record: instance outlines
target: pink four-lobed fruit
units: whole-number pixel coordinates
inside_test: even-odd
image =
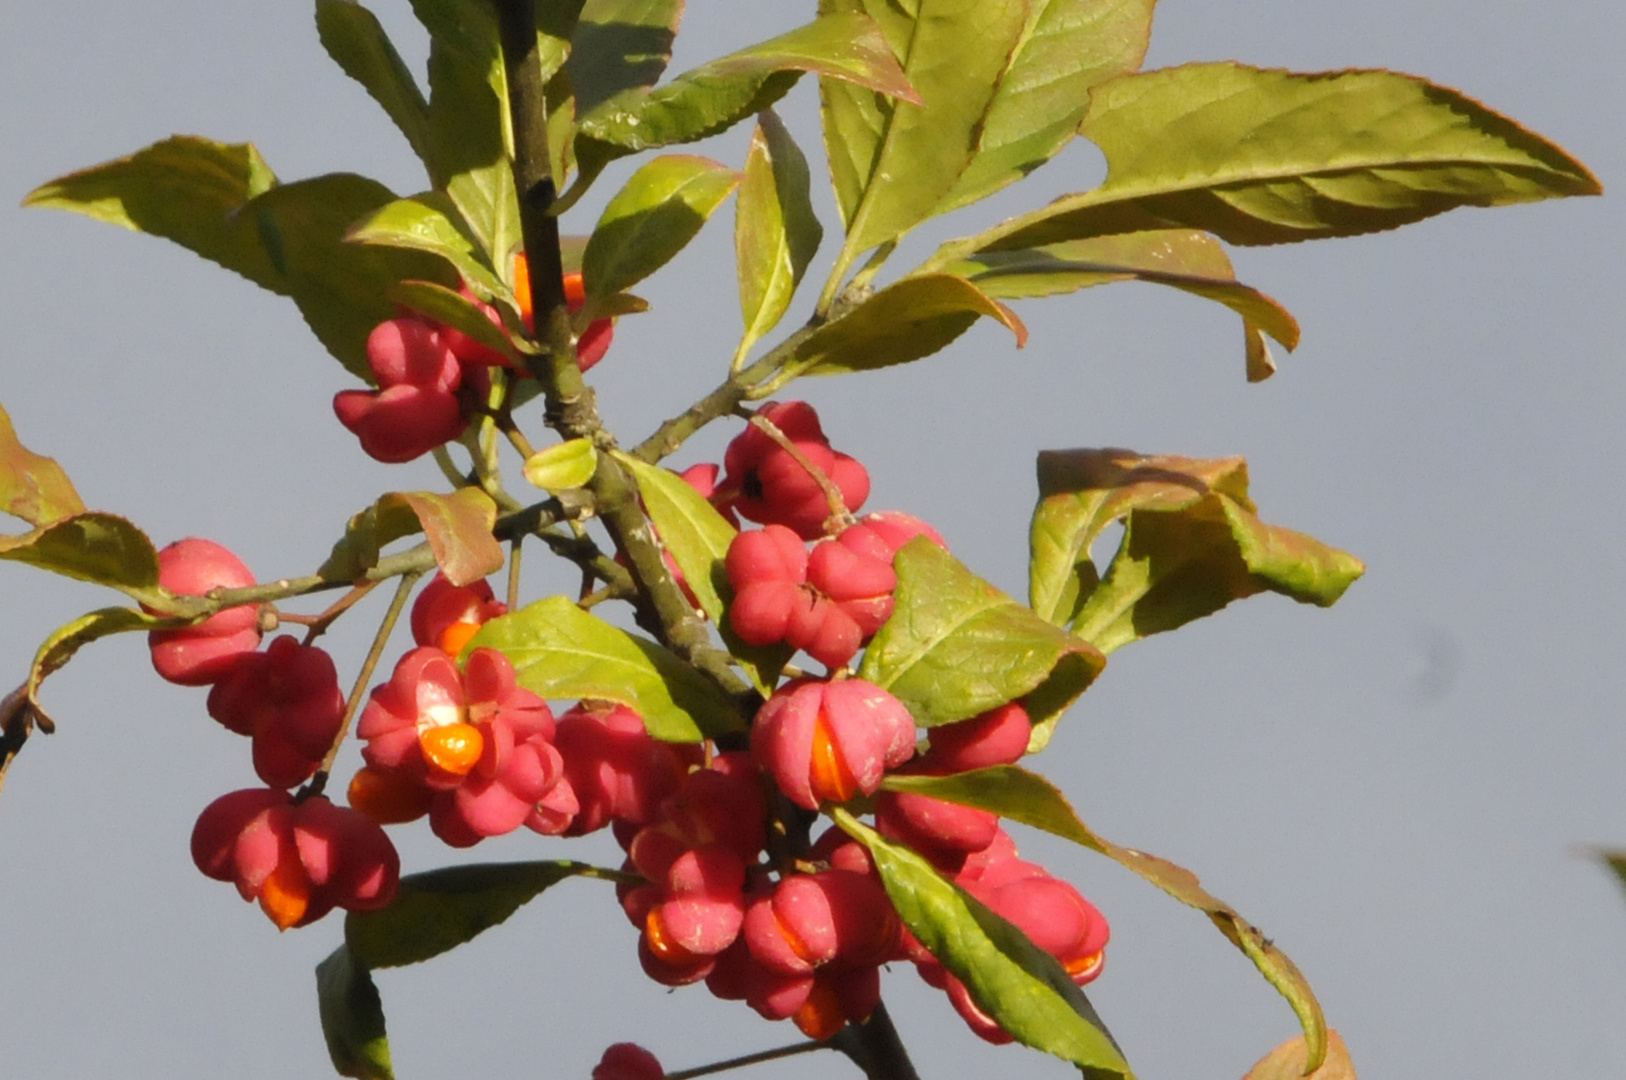
[[[625,1042],[612,1045],[606,1049],[599,1063],[592,1071],[591,1080],[663,1080],[666,1074],[657,1058],[649,1051],[634,1043]]]
[[[858,678],[829,681],[801,678],[778,688],[759,712],[752,733],[752,753],[759,767],[770,774],[792,803],[814,811],[824,803],[845,803],[858,794],[875,793],[886,770],[902,765],[914,754],[915,722],[899,700],[876,685]]]
[[[300,644],[295,638],[285,635],[277,637],[264,652],[240,654],[209,692],[207,706],[210,715],[233,732],[251,737],[254,768],[262,781],[272,787],[291,788],[311,778],[339,734],[345,700],[332,659],[323,649]]]
[[[406,463],[461,435],[467,419],[458,392],[462,382],[462,368],[441,327],[420,318],[408,316],[385,321],[371,331],[366,348],[369,364],[379,389],[340,391],[332,404],[341,423],[359,438],[364,452],[385,463]]]
[[[838,490],[847,513],[855,513],[869,495],[870,481],[866,468],[854,459],[831,449],[812,406],[802,401],[767,404],[760,413],[777,427],[807,464],[754,424],[734,439],[724,453],[725,476],[713,495],[714,502],[737,511],[740,516],[757,523],[784,525],[808,541],[822,536],[833,511],[827,495],[808,465],[822,473]]]
[[[257,611],[251,604],[224,610],[194,626],[150,632],[148,641],[155,670],[167,681],[188,686],[210,685],[225,676],[239,656],[255,652],[261,640]],[[215,542],[199,538],[187,538],[168,545],[158,552],[159,584],[175,594],[202,596],[217,588],[241,588],[254,584],[253,574],[232,552]]]

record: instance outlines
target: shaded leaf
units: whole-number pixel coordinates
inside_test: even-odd
[[[936,212],[943,213],[985,197],[1025,176],[1050,159],[1072,139],[1088,108],[1090,89],[1109,78],[1138,70],[1148,45],[1155,0],[1031,0],[1026,23],[979,128],[975,156]]]
[[[1220,303],[1242,315],[1248,355],[1263,344],[1259,336],[1267,332],[1290,351],[1299,343],[1299,324],[1274,298],[1236,281],[1230,260],[1221,245],[1210,235],[1192,230],[1152,230],[1061,243],[1038,249],[990,252],[954,262],[944,269],[966,277],[992,298],[1013,299],[1048,296],[1118,281],[1137,280],[1167,285]],[[1258,381],[1254,374],[1250,367],[1250,381]]]
[[[971,161],[983,118],[999,86],[1000,76],[1025,27],[1028,0],[923,0],[907,6],[825,0],[821,12],[864,10],[875,17],[921,101],[898,101],[830,78],[821,78],[825,138],[839,205],[848,234],[838,266],[847,266],[855,255],[894,240],[933,214]]]
[[[521,359],[520,352],[499,326],[461,292],[432,282],[402,281],[388,291],[389,298],[397,304],[407,308],[432,321],[456,329],[476,342],[500,353],[519,363]]]
[[[423,531],[442,574],[454,585],[468,585],[500,569],[506,560],[503,550],[491,533],[496,517],[495,503],[482,490],[469,486],[446,496],[428,492],[390,493],[380,497],[371,507],[354,516],[318,573],[334,580],[356,580],[377,564],[382,549],[396,540]]]
[[[760,115],[745,167],[736,207],[735,250],[744,333],[736,355],[741,357],[782,319],[821,241],[823,231],[814,214],[810,196],[810,174],[805,157],[777,116],[769,109]]]
[[[1055,622],[1068,617],[1075,632],[1108,653],[1130,642],[1216,612],[1234,600],[1270,590],[1318,606],[1331,606],[1364,570],[1362,563],[1301,533],[1260,522],[1248,496],[1246,466],[1242,459],[1199,460],[1170,456],[1144,456],[1122,450],[1042,451],[1039,461],[1041,497],[1031,528],[1030,592],[1036,609]],[[1125,519],[1125,532],[1117,553],[1093,589],[1084,589],[1091,573],[1076,573],[1095,539],[1114,519]]]
[[[33,453],[22,445],[4,408],[0,406],[0,509],[33,525],[38,526],[83,512],[86,508],[69,478],[54,459]]]
[[[1327,1034],[1323,1012],[1308,983],[1292,961],[1231,907],[1203,890],[1196,875],[1166,860],[1109,842],[1085,826],[1062,794],[1044,778],[1015,766],[997,766],[944,777],[891,775],[882,782],[887,790],[916,792],[950,802],[984,809],[1064,838],[1114,860],[1178,900],[1201,911],[1254,963],[1265,977],[1287,1000],[1302,1024],[1315,1063],[1326,1053]]]
[[[528,482],[539,488],[553,492],[582,487],[591,480],[596,471],[597,451],[591,439],[584,437],[564,442],[535,453],[524,463],[523,472]]]
[[[225,144],[191,136],[175,136],[126,157],[63,176],[36,189],[25,198],[24,205],[66,209],[130,229],[166,238],[274,292],[286,293],[279,274],[257,233],[236,226],[233,216],[248,200],[271,189],[278,181],[252,144]]]
[[[98,639],[122,632],[147,631],[173,624],[170,620],[131,608],[111,607],[90,612],[56,629],[36,651],[24,690],[28,702],[47,731],[55,727],[39,701],[39,693],[44,680],[67,664],[80,648]]]
[[[1175,226],[1201,228],[1235,244],[1268,244],[1365,233],[1397,227],[1463,205],[1489,206],[1601,192],[1595,177],[1562,149],[1456,91],[1386,70],[1299,74],[1226,62],[1192,65],[1117,78],[1095,89],[1081,132],[1098,144],[1108,157],[1108,180],[1094,191],[1064,197],[951,247],[961,252],[1033,248],[1070,239]]]
[[[353,224],[345,239],[358,244],[404,248],[431,253],[445,260],[476,293],[487,299],[498,298],[512,310],[518,309],[510,289],[494,272],[488,256],[477,246],[455,204],[441,192],[430,192],[391,201]]]
[[[833,811],[842,828],[868,848],[886,890],[903,922],[927,950],[967,987],[976,1003],[1018,1041],[1094,1071],[1088,1075],[1132,1076],[1126,1061],[1085,996],[1053,957],[1034,946],[1023,932],[943,877],[924,859],[906,847],[888,841],[841,809]]]
[[[316,967],[319,1013],[324,1037],[335,1069],[341,1076],[364,1080],[394,1080],[381,999],[368,969],[353,958],[347,948],[342,945]]]
[[[642,166],[610,201],[589,240],[583,259],[584,284],[590,308],[595,298],[617,294],[656,271],[684,248],[740,181],[739,173],[710,159],[691,155],[660,156]]]
[[[514,665],[519,684],[549,700],[592,699],[621,703],[639,713],[652,736],[670,742],[693,742],[746,727],[731,701],[709,680],[656,643],[629,634],[584,611],[565,598],[555,596],[484,623],[467,648],[492,647],[504,653]]]
[[[1346,1046],[1337,1030],[1329,1030],[1325,1058],[1313,1072],[1309,1070],[1309,1050],[1305,1039],[1301,1036],[1286,1041],[1255,1065],[1242,1080],[1356,1080],[1356,1074]]]
[[[355,962],[373,970],[422,962],[467,942],[491,927],[496,926],[552,885],[574,876],[617,876],[585,863],[563,860],[494,864],[467,864],[402,877],[395,899],[382,910],[347,913],[345,920],[346,945]]]
[[[406,138],[417,156],[427,163],[431,154],[429,133],[428,104],[416,82],[375,16],[355,0],[316,0],[316,24],[323,47],[344,72],[361,85],[384,110]]]
[[[444,190],[461,174],[503,162],[511,143],[506,81],[493,5],[453,0],[410,0],[415,15],[430,35],[429,76],[429,124],[431,152],[427,159],[433,187]]]
[[[141,601],[163,609],[167,594],[159,587],[156,549],[147,535],[123,517],[97,512],[87,512],[64,518],[19,536],[0,536],[0,558],[17,561],[72,578],[115,588]]]
[[[1622,885],[1626,887],[1626,851],[1599,851],[1598,856],[1615,874],[1619,878]]]
[[[917,537],[899,551],[894,562],[898,577],[894,612],[866,650],[859,674],[901,699],[920,726],[929,727],[961,720],[1033,693],[1027,707],[1035,724],[1054,719],[1085,690],[1105,664],[1105,659],[1093,646],[1046,621],[985,582],[928,539]]]
[[[868,370],[909,362],[938,352],[966,331],[981,316],[991,317],[1012,331],[1020,348],[1026,343],[1027,329],[1015,313],[961,276],[943,273],[907,277],[865,298],[800,341],[787,368],[799,374],[819,375]]]
[[[571,54],[565,68],[574,87],[578,110],[586,113],[617,94],[632,88],[654,86],[671,59],[673,42],[684,8],[683,0],[589,0],[582,9],[573,38]]]

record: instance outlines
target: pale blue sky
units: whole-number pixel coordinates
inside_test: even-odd
[[[1607,1076],[1626,1074],[1626,898],[1583,848],[1626,837],[1622,531],[1626,217],[1613,196],[1448,216],[1362,240],[1234,252],[1240,276],[1284,301],[1304,324],[1304,344],[1269,384],[1244,383],[1238,326],[1223,309],[1147,286],[1116,286],[1020,309],[1034,334],[1018,355],[1002,330],[983,327],[931,362],[804,387],[835,443],[871,466],[873,503],[926,516],[973,569],[1020,594],[1037,449],[1089,445],[1248,459],[1261,515],[1361,555],[1369,573],[1328,613],[1263,596],[1171,635],[1122,650],[1037,761],[1103,835],[1189,865],[1299,961],[1366,1077]],[[437,484],[432,465],[386,467],[363,459],[327,404],[350,380],[305,330],[292,306],[166,243],[16,204],[34,184],[181,132],[255,142],[283,179],[351,169],[411,192],[422,180],[394,128],[321,53],[306,3],[267,0],[0,6],[0,398],[28,445],[61,461],[93,507],[127,514],[160,542],[197,533],[228,544],[265,578],[309,571],[349,517],[381,492]],[[0,984],[8,1078],[328,1076],[310,970],[340,939],[337,919],[285,935],[190,864],[186,839],[197,812],[219,793],[253,783],[244,744],[206,718],[202,694],[159,683],[136,639],[91,648],[47,690],[62,731],[29,744],[0,797]],[[792,1040],[797,1033],[693,988],[669,994],[637,973],[633,935],[603,886],[569,882],[465,950],[380,978],[400,1076],[582,1077],[610,1041],[641,1040],[673,1069]],[[1566,145],[1611,186],[1623,175],[1626,8],[1599,0],[1560,5],[1430,0],[1165,0],[1147,66],[1226,57],[1295,68],[1394,67],[1456,87]],[[1019,833],[1021,846],[1096,899],[1115,927],[1106,972],[1090,994],[1145,1080],[1229,1080],[1296,1029],[1290,1011],[1202,917],[1090,854]],[[647,284],[652,314],[623,322],[610,357],[593,373],[609,423],[632,439],[715,383],[738,333],[727,209],[682,260]],[[985,1048],[905,965],[886,978],[887,999],[925,1077],[1066,1077],[1067,1066],[1024,1050]],[[0,666],[18,681],[39,638],[111,596],[0,563]],[[813,7],[741,1],[692,5],[679,67],[781,31]],[[1099,178],[1099,158],[1082,145],[972,219],[1030,206]],[[476,858],[616,857],[606,844],[547,842],[526,835],[481,845]],[[761,1077],[845,1077],[853,1070],[833,1055],[758,1069]],[[396,830],[409,870],[449,860],[422,828]],[[334,637],[341,671],[353,673],[369,631],[361,615]],[[784,112],[812,152],[812,86],[801,86]],[[375,0],[390,28],[411,29],[404,0]],[[568,223],[584,232],[620,171]],[[536,558],[534,587],[569,587]],[[677,460],[717,455],[722,431]],[[703,151],[738,162],[737,136]]]

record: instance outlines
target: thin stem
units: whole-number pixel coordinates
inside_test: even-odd
[[[804,469],[820,488],[825,497],[831,512],[830,516],[846,524],[852,523],[852,515],[845,503],[843,494],[830,478],[803,453],[788,436],[761,412],[750,414],[750,423],[764,432],[799,465]]]
[[[521,567],[523,536],[516,536],[510,546],[509,572],[507,581],[506,604],[510,612],[518,609],[519,590]]]
[[[338,733],[315,775],[299,797],[306,798],[322,793],[340,749],[349,732],[352,722],[394,628],[418,579],[422,576],[423,571],[403,573],[395,594],[365,659],[346,704]]]
[[[303,643],[308,646],[328,628],[337,618],[367,595],[377,586],[378,582],[368,582],[353,587],[351,591],[308,622],[308,629]],[[282,621],[299,622],[296,617],[281,615]]]
[[[775,1049],[753,1053],[703,1066],[667,1073],[666,1080],[687,1080],[757,1064],[821,1050],[828,1049],[828,1044],[817,1041],[807,1041]]]
[[[458,470],[444,443],[434,449],[432,456],[448,481],[456,488],[468,486],[470,482],[469,477]]]

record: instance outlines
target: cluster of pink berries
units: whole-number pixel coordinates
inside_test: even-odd
[[[365,352],[378,389],[340,391],[332,404],[341,423],[358,437],[365,452],[379,461],[395,464],[412,460],[461,435],[487,383],[490,367],[513,367],[505,354],[476,342],[458,330],[410,313],[379,324],[369,336]],[[577,341],[577,363],[584,372],[599,361],[614,337],[611,319],[593,321]],[[516,259],[516,292],[523,320],[529,329],[533,324],[528,268],[522,254]],[[581,274],[573,272],[565,277],[567,299],[573,312],[585,303]],[[499,329],[502,322],[494,307],[476,300],[466,285],[463,291]]]
[[[344,706],[331,660],[320,650],[283,636],[262,652],[255,610],[229,609],[194,627],[153,634],[153,663],[167,679],[211,687],[209,711],[230,729],[253,737],[255,767],[268,787],[228,794],[205,810],[194,833],[194,856],[205,874],[235,883],[282,927],[308,922],[336,906],[360,911],[389,903],[399,863],[380,826],[425,818],[442,841],[459,848],[522,828],[563,837],[612,828],[635,882],[617,889],[622,908],[639,932],[638,955],[647,975],[670,987],[696,983],[822,1040],[869,1016],[879,1001],[879,967],[909,959],[928,983],[943,990],[974,1031],[993,1042],[1010,1038],[901,924],[866,848],[835,827],[809,844],[807,826],[819,811],[865,799],[881,835],[908,846],[1048,951],[1082,984],[1100,972],[1107,922],[1074,888],[1020,857],[994,814],[919,795],[880,790],[887,773],[943,776],[1016,761],[1026,752],[1032,724],[1020,702],[931,730],[929,747],[918,755],[916,722],[896,696],[852,674],[851,662],[893,612],[896,552],[917,536],[944,544],[932,527],[903,513],[854,515],[870,491],[864,466],[831,448],[810,405],[775,404],[729,446],[722,466],[697,466],[682,475],[726,515],[758,524],[737,534],[724,560],[733,595],[725,618],[742,641],[802,650],[829,669],[822,677],[798,673],[771,692],[754,719],[748,748],[680,745],[655,740],[632,709],[588,700],[561,714],[517,682],[512,663],[500,651],[467,647],[480,625],[507,612],[484,581],[457,587],[438,575],[420,594],[410,615],[414,643],[361,709],[356,730],[365,763],[349,785],[350,810],[287,791],[315,774],[339,734]],[[161,581],[171,590],[195,594],[252,583],[248,570],[217,545],[190,539],[161,554]],[[441,348],[446,334],[432,327],[385,324],[374,339]],[[632,1075],[653,1062],[627,1050]],[[401,406],[409,435],[418,415]]]

